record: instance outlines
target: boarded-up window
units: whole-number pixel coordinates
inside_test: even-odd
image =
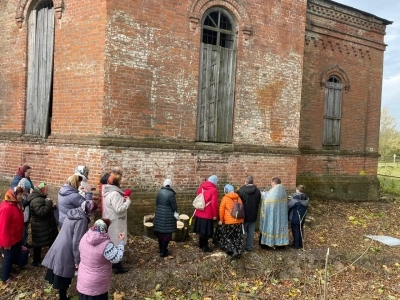
[[[30,13],[28,23],[28,69],[27,92],[27,101],[26,116],[25,133],[46,138],[50,133],[52,102],[53,70],[54,25],[54,17],[53,2],[50,0],[40,1]]]
[[[200,74],[197,125],[197,141],[223,142],[232,142],[233,111],[236,62],[235,35],[235,28],[233,20],[227,11],[221,8],[213,8],[206,12],[202,24],[202,34],[200,64]]]
[[[324,120],[323,145],[329,148],[335,149],[339,147],[340,143],[340,132],[342,97],[342,84],[338,77],[334,76],[330,76],[326,83],[325,90]]]

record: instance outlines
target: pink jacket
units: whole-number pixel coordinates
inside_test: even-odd
[[[96,231],[88,230],[82,238],[79,245],[80,257],[80,262],[78,271],[77,290],[84,295],[93,296],[101,295],[109,290],[112,272],[112,263],[104,257],[104,251],[108,243],[111,242],[108,234],[102,234]]]
[[[206,181],[200,185],[200,186],[197,191],[197,195],[201,193],[203,189],[204,190],[204,194],[205,202],[207,206],[205,207],[204,211],[203,211],[196,209],[195,214],[195,216],[200,218],[209,219],[218,218],[218,191],[216,187],[212,182]],[[211,203],[207,205],[207,204],[211,201]]]

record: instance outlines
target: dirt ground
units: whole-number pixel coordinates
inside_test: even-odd
[[[120,275],[113,275],[111,288],[109,294],[111,299],[189,299],[193,300],[200,299],[216,300],[225,299],[400,299],[400,247],[390,247],[366,238],[365,235],[384,235],[400,238],[400,202],[393,197],[387,196],[377,203],[356,203],[332,202],[316,200],[311,201],[308,216],[311,221],[305,226],[305,250],[296,250],[289,248],[281,250],[262,250],[257,244],[252,252],[244,253],[240,259],[233,260],[218,249],[211,253],[203,253],[197,248],[198,238],[191,233],[187,242],[172,242],[170,248],[174,259],[166,259],[158,257],[158,245],[156,241],[142,235],[142,227],[130,238],[125,254],[124,264],[132,269],[128,273]],[[20,274],[17,282],[9,285],[0,285],[0,299],[57,299],[57,290],[53,290],[44,280],[45,269],[31,266],[31,258],[27,267],[17,270]],[[68,293],[76,299],[76,279],[74,279]],[[325,266],[328,248],[329,252],[326,269]]]

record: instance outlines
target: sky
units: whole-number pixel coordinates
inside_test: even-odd
[[[400,0],[335,0],[334,1],[369,13],[379,17],[394,22],[390,25],[387,25],[386,30],[385,43],[388,45],[384,54],[384,69],[383,80],[382,103],[382,108],[385,107],[389,108],[391,115],[395,117],[397,122],[397,129],[400,129]]]

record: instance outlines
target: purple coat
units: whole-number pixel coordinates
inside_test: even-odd
[[[76,208],[69,211],[62,227],[56,239],[47,253],[42,263],[42,265],[52,270],[55,275],[67,278],[73,278],[75,270],[75,264],[80,264],[79,244],[82,237],[88,229],[88,222],[87,217],[81,208]]]
[[[81,204],[86,200],[92,200],[92,196],[91,192],[86,194],[86,199],[82,196],[79,193],[78,189],[76,189],[72,186],[68,184],[64,184],[60,189],[58,195],[58,200],[57,204],[59,211],[59,222],[60,226],[62,225],[67,214],[69,210],[80,207]]]
[[[89,230],[82,238],[79,245],[80,257],[80,262],[78,271],[77,290],[82,294],[90,296],[95,296],[103,294],[109,290],[112,271],[112,263],[104,257],[104,251],[108,243],[111,242],[108,234],[101,233],[96,231]]]

